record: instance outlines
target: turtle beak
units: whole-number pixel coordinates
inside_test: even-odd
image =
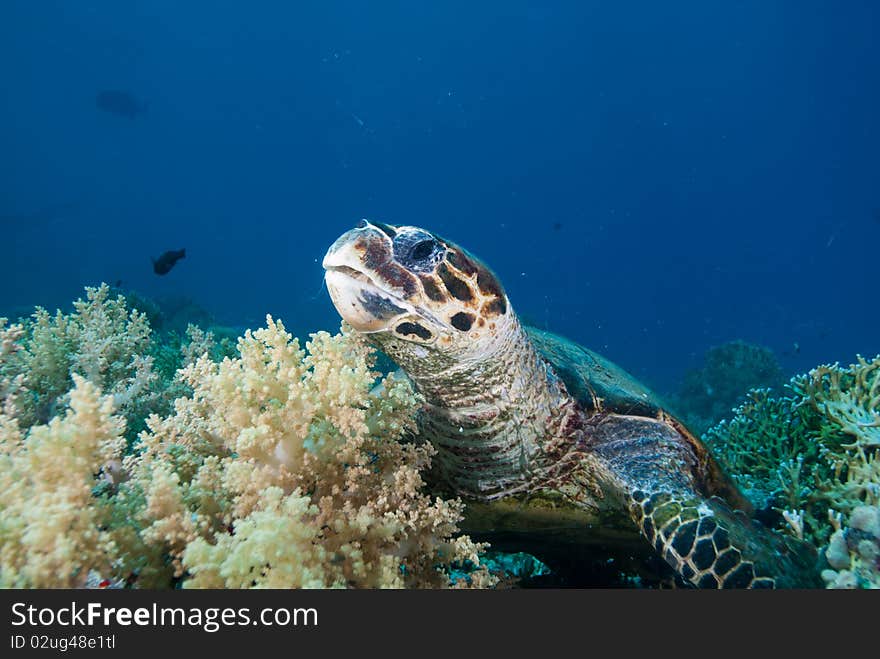
[[[361,220],[357,227],[341,235],[329,248],[323,260],[322,265],[324,269],[329,271],[340,268],[347,268],[362,271],[366,269],[365,261],[369,261],[374,266],[384,264],[392,258],[392,246],[390,240],[382,230],[365,220]]]
[[[325,273],[325,281],[333,303],[342,318],[355,329],[362,332],[376,332],[386,330],[393,320],[410,312],[410,305],[377,284],[374,269],[388,263],[392,257],[392,247],[389,235],[380,228],[363,220],[358,227],[343,234],[330,247],[322,262]]]

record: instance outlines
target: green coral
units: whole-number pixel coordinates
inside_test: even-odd
[[[733,410],[733,418],[722,421],[705,433],[704,439],[709,447],[746,493],[760,507],[773,507],[780,513],[785,510],[804,510],[809,529],[827,535],[826,517],[828,484],[834,478],[835,466],[827,458],[830,454],[839,452],[845,438],[836,427],[794,393],[788,396],[774,396],[768,389],[756,389],[748,392],[746,402]]]
[[[214,326],[215,320],[212,314],[189,297],[183,296],[168,296],[157,299],[149,298],[132,289],[120,287],[110,287],[111,295],[121,295],[126,299],[129,309],[135,309],[144,314],[153,330],[157,332],[175,332],[182,335],[190,324],[205,327]]]
[[[124,296],[110,297],[110,288],[105,283],[99,287],[86,289],[86,298],[74,301],[74,311],[68,315],[58,311],[53,315],[39,306],[24,327],[18,364],[23,379],[20,403],[22,407],[21,422],[25,425],[48,422],[66,405],[66,393],[72,389],[73,375],[79,375],[116,398],[117,407],[130,422],[138,415],[144,416],[142,408],[150,405],[157,378],[152,369],[152,359],[146,355],[150,342],[151,329],[144,314],[127,308]]]
[[[224,335],[217,341],[214,330],[206,330],[190,323],[183,334],[171,330],[153,334],[156,340],[152,341],[148,352],[153,364],[153,369],[158,375],[166,390],[164,399],[170,404],[161,409],[154,409],[155,413],[163,414],[171,411],[170,402],[183,395],[190,393],[191,389],[178,375],[178,371],[192,363],[205,354],[213,361],[219,362],[226,358],[234,358],[238,355],[236,341]],[[144,428],[140,427],[138,432]]]
[[[746,402],[735,410],[731,421],[723,421],[708,431],[703,438],[719,460],[753,499],[767,503],[781,514],[781,527],[820,546],[832,540],[829,548],[838,565],[843,565],[843,540],[859,535],[850,531],[853,523],[861,526],[865,509],[880,505],[880,362],[880,356],[869,361],[859,356],[856,363],[844,368],[837,364],[819,366],[806,374],[792,378],[784,395],[775,396],[765,389],[750,391]],[[863,561],[869,547],[855,543],[847,555],[854,561]],[[849,517],[850,527],[843,524]],[[869,583],[865,576],[860,583]]]

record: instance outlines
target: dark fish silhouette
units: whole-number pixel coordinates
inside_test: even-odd
[[[158,275],[165,275],[174,267],[177,261],[185,257],[185,249],[181,249],[179,250],[170,250],[165,252],[157,259],[150,259],[152,260],[154,272]]]
[[[123,116],[133,119],[138,115],[146,111],[147,106],[130,93],[122,90],[102,90],[96,96],[95,102],[97,107],[102,110],[116,115]]]

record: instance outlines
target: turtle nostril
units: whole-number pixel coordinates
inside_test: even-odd
[[[364,219],[361,219],[357,224],[356,228],[360,229],[364,228],[368,226],[368,221]]]

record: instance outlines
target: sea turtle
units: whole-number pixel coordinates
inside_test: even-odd
[[[648,389],[608,359],[554,334],[521,325],[497,277],[472,254],[423,228],[364,221],[332,243],[323,261],[327,287],[336,309],[353,329],[364,334],[405,372],[425,401],[419,417],[420,436],[436,447],[435,467],[442,484],[479,507],[570,519],[604,510],[621,511],[684,581],[700,587],[798,587],[819,585],[814,555],[805,544],[772,532],[749,518],[750,505],[702,444]]]

